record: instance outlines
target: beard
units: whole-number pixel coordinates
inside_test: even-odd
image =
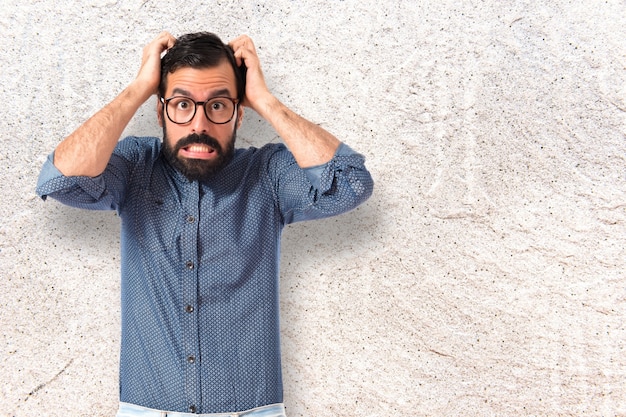
[[[236,128],[224,149],[214,137],[204,134],[191,134],[181,139],[174,145],[171,144],[164,126],[163,131],[163,147],[162,152],[167,162],[174,168],[183,174],[189,181],[204,181],[210,178],[223,169],[232,159],[234,155],[234,146],[236,139]],[[217,155],[215,159],[210,161],[199,159],[181,158],[178,156],[179,150],[192,144],[204,144],[213,148]]]

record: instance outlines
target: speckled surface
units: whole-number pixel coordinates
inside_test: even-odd
[[[282,256],[282,314],[285,400],[289,416],[626,415],[626,56],[626,4],[622,1],[390,1],[216,1],[179,2],[155,0],[63,2],[3,0],[0,12],[0,142],[0,329],[0,416],[113,416],[117,406],[117,361],[119,338],[119,221],[113,213],[89,213],[38,200],[33,191],[43,159],[63,137],[122,90],[137,72],[143,46],[164,28],[175,34],[208,29],[228,39],[247,32],[255,39],[270,87],[284,102],[366,154],[376,182],[376,192],[364,207],[340,217],[286,228]],[[275,133],[249,111],[238,141],[245,147],[277,140]],[[141,109],[127,130],[139,134],[159,134],[152,100]]]

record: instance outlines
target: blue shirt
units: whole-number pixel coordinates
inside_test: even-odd
[[[38,182],[37,193],[44,198],[48,196],[74,207],[101,210],[117,210],[121,219],[121,296],[122,330],[120,368],[120,401],[156,409],[183,412],[212,413],[241,411],[282,401],[278,287],[280,238],[284,225],[292,222],[322,218],[346,212],[366,200],[372,194],[373,182],[364,165],[364,158],[342,143],[331,162],[314,168],[301,169],[284,145],[269,144],[261,148],[238,149],[232,161],[221,171],[205,182],[190,182],[161,157],[161,141],[156,138],[129,137],[119,142],[104,173],[97,177],[64,177],[53,165],[53,154],[45,163]]]

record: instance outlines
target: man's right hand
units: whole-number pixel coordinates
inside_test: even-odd
[[[146,99],[157,92],[159,85],[161,76],[160,72],[161,64],[161,55],[173,46],[176,40],[170,33],[163,31],[154,39],[144,47],[141,66],[135,81],[142,90],[144,90],[147,96]]]

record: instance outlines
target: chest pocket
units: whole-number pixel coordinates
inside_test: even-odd
[[[179,203],[173,198],[166,198],[158,196],[145,189],[142,196],[143,204],[141,205],[142,209],[135,214],[135,227],[138,233],[141,244],[147,249],[151,251],[160,251],[172,249],[175,244],[177,232],[180,228],[181,210]]]

